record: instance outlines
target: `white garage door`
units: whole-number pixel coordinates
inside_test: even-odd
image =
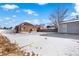
[[[63,33],[67,33],[67,24],[63,24],[62,27],[62,31]]]

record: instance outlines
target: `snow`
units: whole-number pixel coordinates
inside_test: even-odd
[[[0,34],[1,33],[6,36],[12,41],[10,42],[17,42],[17,44],[21,45],[19,46],[23,46],[28,45],[22,49],[25,49],[29,51],[33,51],[41,56],[79,56],[79,39],[78,41],[79,36],[77,35],[69,35],[59,34],[48,32],[50,33],[46,36],[47,35],[43,36],[43,34],[48,34],[44,32],[39,32],[25,33],[21,33],[15,34],[17,33],[11,33],[11,30],[0,30]],[[70,38],[65,36],[70,36],[72,37]],[[59,36],[63,36],[61,37],[60,37]],[[56,34],[57,36],[55,36]],[[64,36],[66,37],[62,37]],[[52,35],[49,35],[50,34]],[[76,38],[73,38],[74,37]]]

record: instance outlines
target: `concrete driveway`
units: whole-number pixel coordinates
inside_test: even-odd
[[[6,30],[2,30],[1,32],[0,30],[1,33],[9,38],[11,42],[17,42],[17,44],[19,44],[21,46],[29,45],[23,48],[24,49],[28,51],[33,51],[37,54],[39,54],[39,56],[79,56],[79,39],[78,41],[79,36],[77,35],[62,34],[55,33],[49,32],[39,32],[25,33],[19,33],[17,34],[13,33],[9,33],[10,31],[7,32]]]

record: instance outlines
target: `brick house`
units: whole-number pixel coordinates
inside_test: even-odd
[[[15,31],[16,33],[21,32],[27,32],[36,31],[36,32],[40,30],[40,27],[38,26],[33,25],[27,22],[23,22],[25,23],[21,23],[20,25],[15,26]]]

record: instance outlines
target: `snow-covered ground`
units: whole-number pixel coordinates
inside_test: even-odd
[[[47,32],[48,33],[43,32],[39,32],[38,34],[38,32],[26,33],[22,33],[14,34],[16,33],[11,33],[11,30],[0,30],[0,34],[1,33],[6,36],[13,42],[17,42],[20,46],[23,46],[28,45],[22,49],[25,49],[29,51],[33,51],[41,56],[79,56],[79,41],[78,38],[79,40],[79,35],[74,35],[62,34]]]

